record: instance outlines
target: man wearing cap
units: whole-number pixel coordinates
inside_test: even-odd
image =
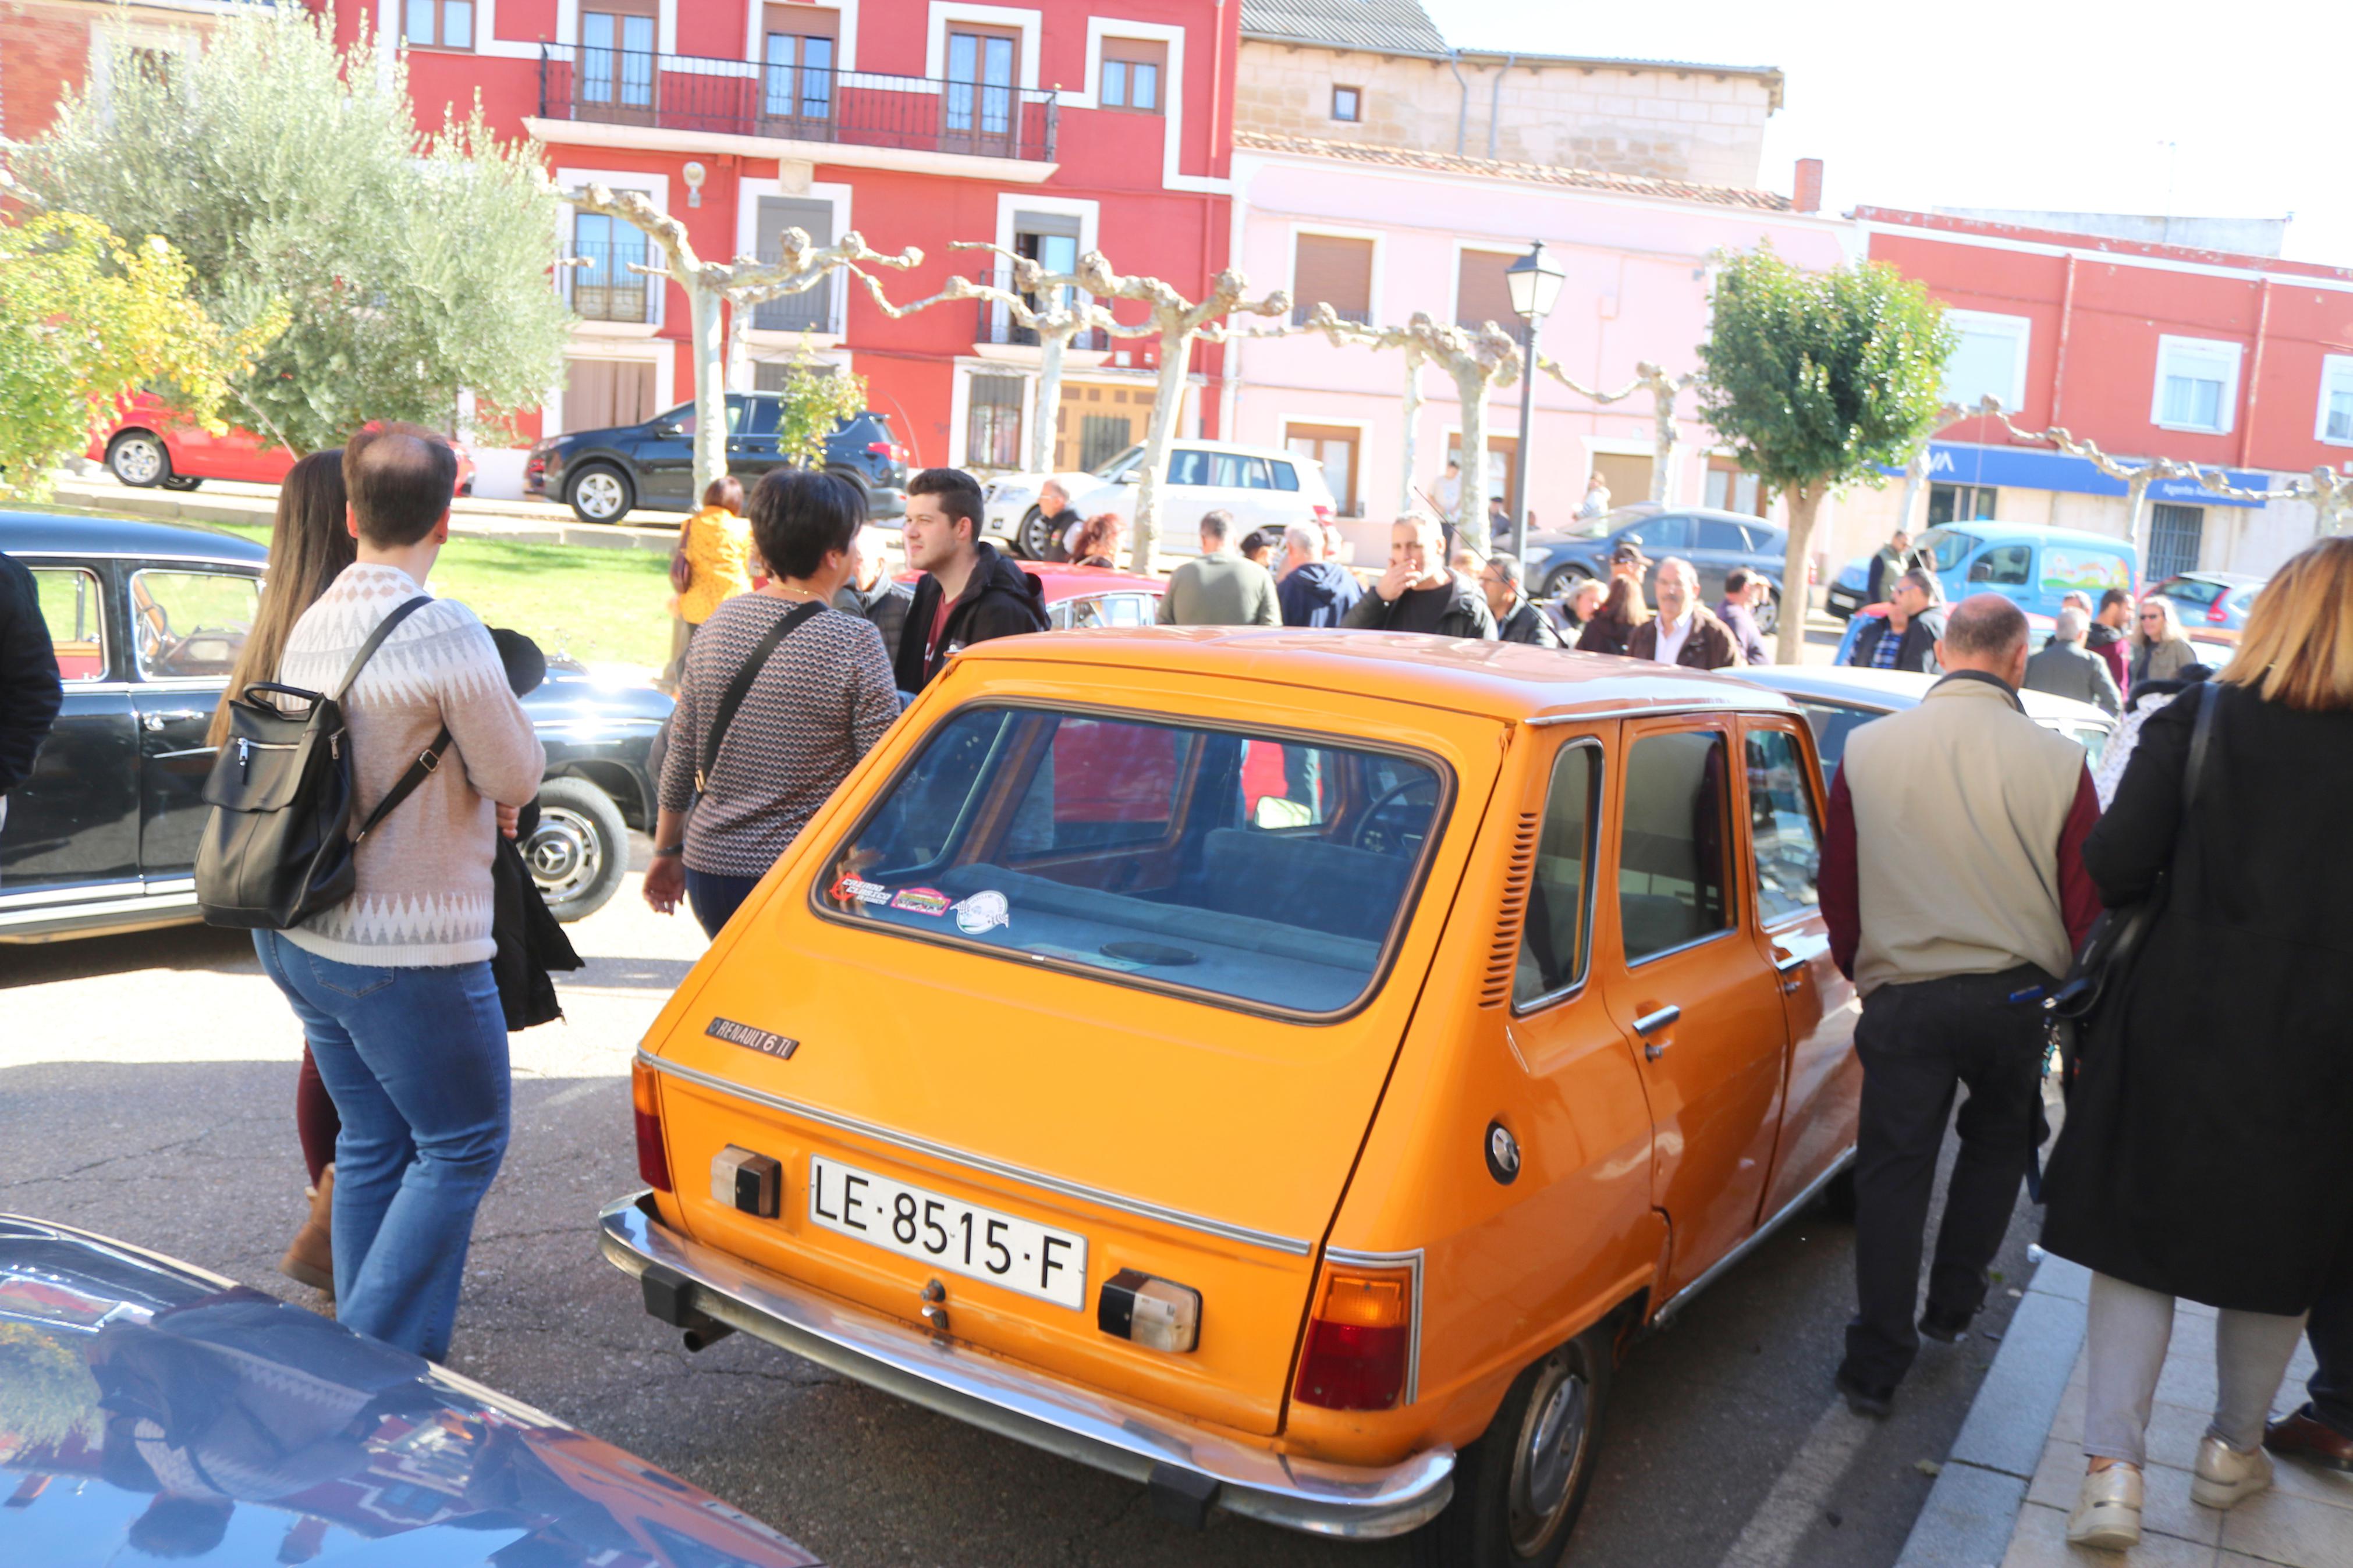
[[[1627,645],[1628,657],[1711,671],[1745,666],[1746,661],[1736,639],[1722,619],[1700,603],[1698,575],[1688,561],[1669,557],[1660,563],[1655,579],[1657,615],[1633,630]]]
[[[1584,625],[1576,646],[1578,651],[1621,655],[1627,653],[1633,633],[1651,617],[1641,588],[1651,563],[1632,540],[1620,540],[1611,551],[1609,584],[1603,603]]]

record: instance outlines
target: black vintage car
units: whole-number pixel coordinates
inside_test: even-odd
[[[525,459],[524,489],[531,496],[565,502],[585,523],[617,523],[631,509],[689,512],[700,503],[692,487],[694,407],[690,402],[638,425],[565,433],[541,440]],[[877,520],[903,517],[908,468],[886,416],[870,409],[840,420],[824,443],[823,468],[857,485],[865,497],[868,515]],[[742,480],[747,492],[762,475],[789,462],[781,450],[777,426],[783,412],[782,394],[727,394],[727,470]]]
[[[31,776],[11,795],[0,837],[0,942],[132,931],[196,921],[192,866],[206,811],[199,795],[214,758],[205,735],[257,605],[268,552],[252,541],[200,526],[0,510],[0,550],[31,569],[64,681],[64,705]],[[522,848],[557,917],[580,920],[609,900],[627,870],[628,827],[650,828],[655,797],[647,755],[672,702],[651,687],[599,684],[578,664],[551,657],[546,682],[523,700],[548,754],[538,828]]]
[[[529,1406],[295,1306],[162,1256],[60,1225],[0,1213],[0,1563],[27,1568],[169,1560],[206,1568],[261,1568],[309,1563],[406,1568],[494,1568],[597,1564],[604,1568],[812,1568],[818,1561],[788,1538],[667,1472]]]

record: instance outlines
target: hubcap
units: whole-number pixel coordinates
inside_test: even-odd
[[[605,521],[618,515],[623,509],[624,498],[623,488],[617,477],[606,472],[596,472],[584,477],[575,487],[575,496],[582,510],[598,521]]]
[[[1778,626],[1778,596],[1768,595],[1757,608],[1755,619],[1761,633],[1770,634]]]
[[[523,847],[522,857],[543,895],[551,904],[561,903],[582,893],[596,883],[604,865],[603,850],[592,820],[563,805],[543,805],[539,826]]]
[[[119,477],[131,483],[147,483],[155,479],[162,470],[162,450],[151,437],[134,437],[126,439],[116,447],[115,468]]]
[[[1545,1363],[1514,1449],[1509,1497],[1509,1531],[1514,1552],[1532,1557],[1549,1543],[1560,1529],[1587,1457],[1589,1430],[1588,1388],[1583,1374],[1557,1357]]]

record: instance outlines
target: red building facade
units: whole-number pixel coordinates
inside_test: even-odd
[[[1866,206],[1855,211],[1871,256],[1922,281],[1945,306],[1962,340],[1948,373],[1947,395],[1965,406],[1991,392],[2026,430],[2059,426],[2122,458],[2171,458],[2230,469],[2253,489],[2325,467],[2353,472],[2353,269]],[[2045,445],[2020,441],[1995,421],[1975,420],[1947,429],[1935,444],[1931,521],[1973,516],[2125,531],[2123,486]],[[2260,506],[2225,502],[2188,481],[2154,486],[2149,575],[2192,568],[2263,572],[2312,537],[2312,509],[2295,502]]]

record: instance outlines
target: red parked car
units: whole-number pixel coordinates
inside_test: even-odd
[[[118,480],[132,487],[189,490],[208,478],[274,484],[280,482],[295,461],[294,454],[236,426],[217,437],[180,417],[159,400],[142,393],[125,400],[121,416],[105,436],[92,443],[86,455],[105,464]],[[465,445],[454,443],[459,462],[457,494],[466,496],[473,493],[476,468]]]

